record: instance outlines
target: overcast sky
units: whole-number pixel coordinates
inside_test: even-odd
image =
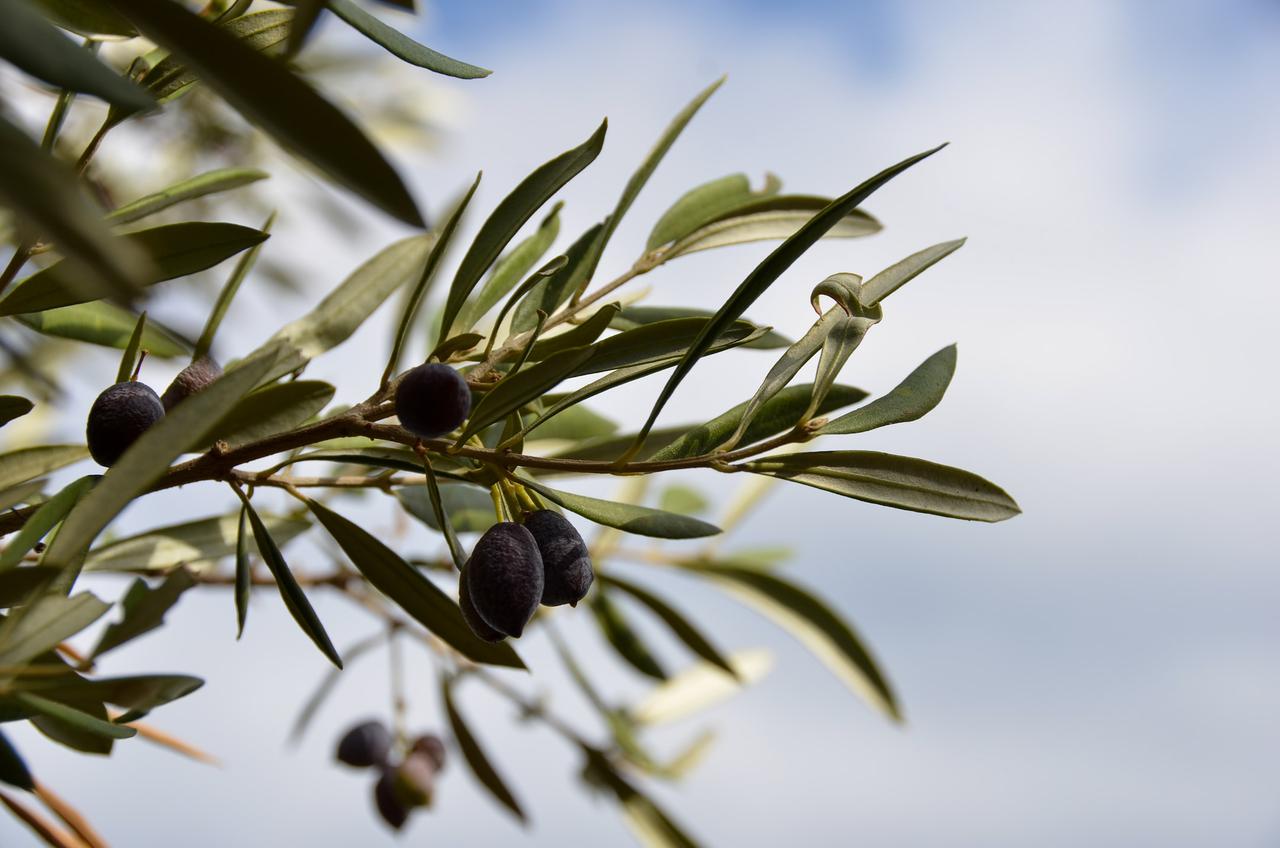
[[[1026,514],[993,527],[887,510],[782,485],[733,544],[786,543],[797,551],[787,574],[825,593],[873,645],[904,701],[908,724],[895,728],[862,705],[781,630],[690,582],[631,570],[690,609],[725,646],[770,648],[778,659],[767,680],[705,718],[655,735],[665,750],[714,724],[717,744],[685,784],[655,793],[707,845],[1268,846],[1280,841],[1280,673],[1280,568],[1274,554],[1279,406],[1273,392],[1280,174],[1280,7],[1268,2],[889,3],[449,2],[430,8],[421,36],[439,49],[496,69],[484,82],[430,84],[452,94],[449,130],[431,159],[398,153],[433,212],[483,167],[475,208],[488,211],[530,168],[584,139],[606,114],[611,122],[604,155],[565,192],[564,231],[572,236],[601,217],[672,113],[721,72],[730,77],[669,155],[615,237],[605,265],[621,269],[636,256],[655,217],[689,186],[734,171],[777,173],[796,192],[838,194],[887,165],[946,140],[952,146],[887,186],[866,205],[887,225],[874,239],[825,243],[803,259],[748,312],[795,337],[809,325],[809,287],[835,270],[870,274],[923,246],[965,235],[969,244],[896,295],[842,380],[882,393],[939,347],[959,342],[959,371],[942,406],[924,420],[856,437],[857,447],[894,451],[972,469],[1005,486]],[[331,741],[353,719],[386,713],[384,660],[355,664],[299,749],[281,745],[297,706],[327,667],[269,595],[258,596],[245,640],[235,644],[229,597],[189,595],[170,616],[170,626],[112,658],[110,672],[174,669],[206,676],[205,690],[156,714],[155,722],[218,753],[226,765],[211,770],[138,743],[123,744],[109,763],[63,753],[25,731],[13,735],[43,779],[80,805],[115,845],[392,845],[370,813],[367,781],[330,766]],[[534,819],[528,845],[613,845],[628,839],[613,808],[576,793],[573,754],[476,690],[464,702]],[[437,810],[413,822],[403,845],[522,845],[518,831],[454,762],[439,792]],[[651,275],[651,302],[716,306],[768,249],[754,245],[689,258]],[[665,424],[708,417],[749,396],[771,359],[749,354],[701,364],[662,417]],[[377,246],[377,240],[319,245],[287,225],[272,244],[316,268],[318,293]],[[567,630],[613,694],[641,693],[646,684],[614,666],[580,613]],[[369,383],[360,338],[382,350],[378,325],[313,370],[358,393]],[[521,648],[560,709],[589,723],[589,711],[567,691],[540,636]],[[371,632],[368,620],[321,596],[316,605],[340,644]],[[426,658],[415,655],[414,724],[441,725]],[[658,386],[648,381],[601,408],[623,422],[644,415]],[[137,526],[165,521],[170,503],[143,501],[126,519]],[[27,834],[0,817],[0,845],[26,845]],[[248,292],[236,306],[248,327],[265,304]],[[647,628],[674,663],[685,656],[656,628]],[[276,323],[306,308],[302,299],[277,314]]]

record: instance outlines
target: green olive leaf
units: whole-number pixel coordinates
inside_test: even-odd
[[[410,64],[441,74],[461,79],[474,79],[488,77],[492,71],[457,60],[433,50],[417,42],[368,13],[351,0],[326,0],[329,8],[350,26],[398,58]]]
[[[266,240],[266,234],[252,228],[226,223],[190,222],[161,226],[120,237],[142,250],[151,260],[153,272],[139,279],[146,286],[190,275],[214,266],[234,255]],[[86,302],[95,299],[76,278],[80,271],[77,264],[62,260],[22,280],[0,301],[0,316],[34,312]]]
[[[587,141],[542,165],[526,178],[498,205],[485,222],[458,267],[443,311],[439,339],[446,339],[450,336],[455,320],[484,272],[491,266],[525,222],[558,191],[595,159],[601,150],[607,125],[606,120]]]
[[[865,432],[888,425],[916,420],[924,416],[940,403],[954,374],[957,354],[956,345],[951,345],[939,351],[928,358],[891,391],[860,408],[830,421],[819,430],[819,434],[849,434]]]
[[[519,481],[549,500],[596,523],[638,535],[672,539],[698,538],[715,535],[721,532],[719,528],[695,518],[637,505],[608,501],[553,489],[527,477],[519,477]]]
[[[527,817],[517,800],[484,751],[458,708],[452,693],[452,680],[442,676],[441,687],[442,702],[454,737],[472,773],[497,801],[519,819],[522,824],[527,824]]]
[[[269,177],[268,173],[260,170],[244,168],[224,168],[207,172],[184,180],[120,206],[106,215],[105,219],[108,224],[117,226],[134,222],[187,201],[246,186]]]
[[[1018,505],[1003,489],[969,472],[919,459],[869,451],[822,451],[765,457],[745,464],[747,470],[792,481],[867,502],[907,510],[961,519],[992,522],[1005,520],[1021,513]]]

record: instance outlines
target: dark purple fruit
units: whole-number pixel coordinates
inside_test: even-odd
[[[533,535],[543,560],[545,576],[541,603],[548,606],[568,604],[575,606],[588,592],[593,582],[594,576],[587,546],[575,527],[560,514],[550,510],[538,510],[525,519],[524,526]]]
[[[476,544],[464,569],[470,599],[481,619],[495,630],[508,636],[519,637],[534,614],[542,597],[544,586],[544,566],[535,539],[527,529],[513,522],[501,522],[490,527]]]
[[[390,769],[384,769],[374,787],[374,799],[377,810],[384,821],[394,830],[400,830],[406,822],[409,814],[408,808],[401,802],[396,786],[395,772]]]
[[[414,740],[411,749],[411,754],[422,754],[428,756],[434,764],[437,771],[442,770],[445,762],[446,750],[443,741],[436,734],[423,734]]]
[[[165,411],[160,399],[149,386],[136,382],[122,382],[110,386],[97,397],[89,413],[86,432],[88,447],[94,460],[104,466],[112,466],[142,434],[164,416]]]
[[[370,720],[351,727],[339,741],[336,751],[336,758],[343,763],[355,767],[364,767],[381,766],[385,764],[390,754],[392,739],[388,730],[381,722]]]
[[[467,577],[467,570],[465,566],[459,578],[459,605],[465,622],[477,637],[488,642],[499,642],[506,638],[504,634],[489,626],[483,619],[475,608],[470,595]]]
[[[220,365],[207,354],[194,361],[179,373],[165,390],[161,397],[165,410],[169,411],[186,398],[202,390],[221,376],[223,371]]]
[[[433,798],[435,779],[437,768],[432,758],[426,753],[410,753],[394,771],[395,789],[400,803],[409,809],[430,806]]]
[[[446,365],[436,363],[418,366],[405,373],[395,392],[395,409],[400,422],[405,429],[422,438],[434,438],[448,433],[459,427],[468,416],[471,406],[471,392],[464,378],[454,369]]]

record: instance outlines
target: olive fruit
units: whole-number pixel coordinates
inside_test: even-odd
[[[445,760],[445,745],[438,735],[428,733],[417,737],[413,742],[410,750],[412,754],[422,754],[428,756],[434,764],[437,771],[443,770]]]
[[[400,830],[407,820],[409,812],[406,806],[401,802],[396,786],[396,779],[394,771],[390,769],[384,769],[374,787],[374,800],[377,810],[384,821],[394,830]]]
[[[477,542],[464,568],[464,573],[471,602],[482,620],[495,630],[508,636],[519,637],[535,612],[543,594],[544,582],[544,566],[535,539],[527,529],[513,522],[500,522],[490,527]]]
[[[586,595],[592,584],[594,576],[587,546],[575,527],[560,514],[550,510],[538,510],[529,515],[523,525],[533,535],[543,560],[545,576],[541,603],[548,606],[568,604],[575,606]]]
[[[392,741],[389,731],[381,722],[371,720],[352,726],[339,741],[336,751],[336,758],[343,763],[355,767],[364,767],[381,766],[385,764],[390,753]]]
[[[471,392],[465,380],[454,368],[438,363],[417,366],[404,374],[395,392],[395,411],[403,427],[421,438],[433,438],[452,432],[467,418],[471,407]]]
[[[467,579],[468,570],[464,567],[459,579],[459,606],[464,620],[474,634],[479,638],[488,642],[499,642],[506,638],[504,634],[489,626],[482,618],[472,602]]]
[[[165,411],[160,399],[149,386],[136,382],[121,382],[108,387],[97,398],[90,409],[86,431],[87,442],[92,458],[102,466],[112,466],[144,432],[164,416]]]
[[[434,761],[428,753],[411,753],[394,769],[395,788],[398,798],[404,806],[410,808],[430,806],[433,797],[435,778],[437,768]]]
[[[220,365],[210,357],[206,355],[197,359],[180,371],[160,397],[166,411],[171,411],[175,406],[188,397],[202,390],[221,376],[223,371]]]

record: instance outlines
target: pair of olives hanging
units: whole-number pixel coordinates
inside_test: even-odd
[[[87,419],[86,438],[91,457],[101,465],[108,467],[115,464],[132,444],[168,412],[188,397],[202,390],[222,375],[222,369],[211,357],[203,356],[191,363],[178,374],[162,395],[158,395],[149,385],[132,380],[113,384],[99,394],[91,408]]]
[[[587,546],[575,528],[558,513],[548,510],[538,510],[528,515],[523,523],[501,522],[490,527],[478,541],[462,570],[459,582],[459,601],[463,616],[476,636],[495,643],[508,636],[519,637],[539,606],[575,605],[589,592],[594,576]]]
[[[352,726],[339,741],[335,757],[346,765],[358,768],[376,768],[380,774],[373,788],[374,803],[382,819],[396,831],[402,828],[413,810],[430,806],[433,800],[435,779],[445,765],[445,746],[439,736],[429,733],[420,735],[411,742],[402,756],[395,755],[392,734],[382,722],[371,720]]]

